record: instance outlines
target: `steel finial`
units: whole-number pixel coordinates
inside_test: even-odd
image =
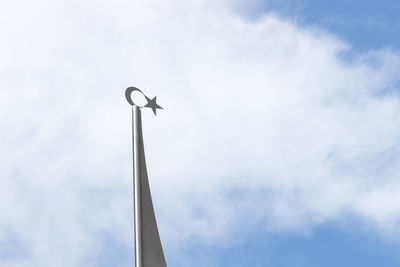
[[[164,109],[156,103],[157,98],[156,96],[153,98],[152,99],[146,96],[143,92],[143,91],[135,87],[128,87],[125,92],[125,95],[126,99],[130,105],[135,106],[133,105],[140,107],[138,108],[148,107],[146,108],[151,108],[155,115],[156,115],[156,110],[159,109]],[[147,104],[143,106],[144,107],[138,105],[133,102],[131,95],[133,91],[137,91],[139,92],[144,96],[147,101]]]

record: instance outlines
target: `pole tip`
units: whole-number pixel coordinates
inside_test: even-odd
[[[156,115],[157,108],[158,109],[164,109],[156,103],[157,99],[156,95],[153,99],[152,97],[152,99],[148,97],[139,89],[135,87],[128,87],[125,92],[125,95],[126,99],[131,106],[136,106],[140,108],[147,107],[147,108],[151,108],[154,114]],[[138,91],[139,92],[144,96],[147,101],[147,104],[142,107],[134,103],[131,96],[134,91]]]

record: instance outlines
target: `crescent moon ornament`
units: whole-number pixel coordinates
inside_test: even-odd
[[[126,99],[130,105],[134,106],[138,106],[140,108],[145,108],[143,107],[150,108],[151,108],[155,115],[156,115],[157,108],[158,109],[164,109],[156,103],[156,96],[153,98],[152,99],[148,97],[139,89],[135,87],[128,87],[125,92],[125,95]],[[144,96],[147,101],[147,104],[143,106],[144,107],[138,105],[133,102],[131,95],[133,91],[137,91],[139,92]]]

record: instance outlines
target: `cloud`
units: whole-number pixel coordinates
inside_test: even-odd
[[[399,200],[399,99],[397,93],[400,59],[397,51],[381,50],[356,55],[354,60],[344,61],[340,57],[350,47],[334,35],[317,28],[302,28],[271,13],[255,21],[241,16],[228,1],[107,1],[38,1],[33,4],[22,0],[4,2],[1,9],[2,27],[9,37],[0,46],[1,108],[0,157],[2,163],[0,185],[0,246],[8,242],[22,246],[24,254],[0,255],[2,266],[99,266],[110,239],[127,255],[132,251],[132,210],[130,110],[124,98],[124,89],[134,84],[151,96],[157,95],[159,104],[165,108],[155,119],[151,112],[143,113],[146,152],[151,186],[164,247],[172,255],[188,244],[201,244],[209,246],[227,246],[245,239],[248,231],[259,231],[308,233],[315,226],[327,221],[336,221],[349,214],[359,217],[382,235],[398,232],[400,212]],[[121,267],[132,262],[114,263]]]

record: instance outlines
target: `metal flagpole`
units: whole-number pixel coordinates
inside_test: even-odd
[[[135,240],[135,267],[143,267],[142,262],[142,231],[141,208],[141,193],[140,174],[139,149],[139,127],[141,112],[138,106],[134,105],[132,107],[132,129],[133,137],[132,135],[133,143],[133,167],[134,173],[133,177],[134,197],[134,222],[135,230],[134,228]]]
[[[136,91],[141,92],[148,102],[144,107],[151,108],[156,115],[156,109],[162,109],[156,102],[156,96],[152,99],[148,98],[140,89],[133,87],[129,87],[125,93],[127,101],[132,105],[132,132],[133,154],[133,180],[134,202],[134,229],[135,251],[135,267],[166,267],[166,264],[154,212],[147,172],[145,159],[142,128],[141,112],[140,107],[133,102],[131,98],[131,92]]]

